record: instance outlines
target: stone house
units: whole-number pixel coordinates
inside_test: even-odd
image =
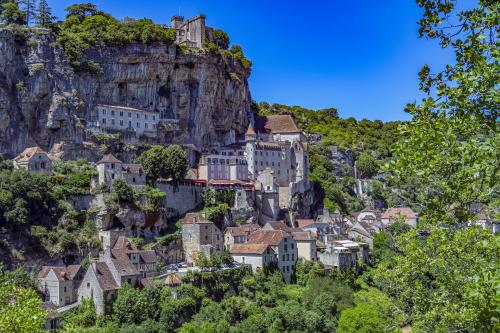
[[[327,267],[335,267],[341,269],[346,269],[352,266],[352,252],[348,248],[341,246],[327,246],[326,248],[318,252],[317,256],[319,261]]]
[[[110,187],[115,179],[124,179],[131,185],[141,186],[146,184],[146,176],[143,167],[139,164],[126,164],[121,161],[111,154],[107,154],[96,164],[98,173],[98,185],[105,185]]]
[[[84,275],[84,269],[79,265],[70,265],[66,267],[62,266],[42,266],[42,267],[37,276],[38,285],[45,297],[45,302],[50,302],[59,307],[71,304],[77,301],[77,292]]]
[[[255,272],[277,261],[277,257],[276,254],[270,245],[264,244],[238,243],[231,246],[230,252],[233,260],[241,264],[246,264],[251,266],[253,271]]]
[[[44,150],[39,147],[28,147],[20,154],[13,159],[15,169],[24,169],[29,172],[47,175],[50,175],[52,172],[52,162],[48,155]]]
[[[349,228],[347,233],[350,240],[366,242],[372,249],[373,245],[373,239],[375,234],[381,231],[377,226],[364,222],[355,222],[353,227]]]
[[[138,250],[136,246],[126,237],[120,236],[113,247],[110,251],[111,257],[120,260],[125,261],[129,261],[141,275],[143,277],[147,277],[151,276],[156,275],[157,271],[157,261],[156,254],[154,250]]]
[[[209,257],[213,254],[219,254],[224,248],[224,238],[222,233],[218,227],[212,222],[208,220],[199,213],[187,213],[182,222],[182,239],[186,262],[193,263],[199,254],[203,253]]]
[[[92,299],[95,305],[97,314],[102,315],[105,313],[106,305],[117,297],[117,293],[120,286],[115,279],[107,263],[105,262],[95,262],[90,265],[78,290],[78,299],[80,302],[84,299]]]
[[[403,221],[411,227],[415,228],[418,222],[418,214],[414,212],[411,208],[407,207],[393,207],[386,210],[381,216],[382,225],[387,226],[397,221],[398,219]]]
[[[255,231],[260,229],[260,226],[257,224],[245,224],[235,227],[229,227],[225,229],[224,236],[224,245],[226,250],[230,250],[233,244],[237,244],[246,243],[250,234]]]
[[[279,200],[279,189],[276,177],[274,176],[274,172],[270,169],[266,169],[260,173],[257,179],[256,188],[256,204],[261,214],[261,221],[265,221],[274,220],[278,217],[280,211]]]
[[[298,257],[309,261],[317,261],[317,256],[316,239],[310,232],[306,231],[292,231],[291,233],[293,238],[297,245]]]
[[[296,242],[293,238],[292,235],[282,230],[257,230],[249,236],[248,244],[263,244],[271,246],[277,256],[277,264],[279,268],[283,273],[286,282],[289,283],[294,272],[297,259],[298,259],[298,251]]]

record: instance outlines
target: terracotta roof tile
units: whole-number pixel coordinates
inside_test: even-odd
[[[236,227],[227,227],[226,232],[230,234],[234,237],[235,236],[243,236],[248,235],[253,232],[262,228],[257,224],[246,224]]]
[[[105,154],[101,160],[97,162],[97,164],[108,163],[122,163],[121,161],[116,158],[116,157],[111,154]]]
[[[230,253],[233,254],[264,254],[270,246],[268,244],[264,244],[244,243],[239,243],[237,244],[233,244],[230,249]]]
[[[247,136],[249,136],[256,135],[256,134],[251,123],[249,123],[249,125],[245,134]]]
[[[402,215],[406,217],[407,218],[413,218],[411,219],[417,218],[418,215],[410,208],[408,207],[395,207],[387,209],[382,215],[382,218],[387,219],[393,218],[397,216],[398,215]]]
[[[211,221],[203,217],[201,213],[187,213],[182,221],[182,224],[190,224],[194,223],[199,224],[214,224]]]
[[[66,267],[62,266],[42,266],[42,267],[37,276],[39,278],[44,278],[48,275],[51,270],[53,270],[56,276],[59,281],[70,281],[74,280],[81,267],[80,265],[70,265]]]
[[[312,219],[297,219],[296,222],[298,228],[302,228],[306,226],[310,225],[314,223],[314,220]]]
[[[315,241],[315,238],[313,238],[310,232],[304,231],[292,231],[292,233],[291,233],[294,240],[299,241]]]
[[[301,132],[293,119],[290,115],[273,115],[269,116],[259,116],[255,117],[255,129],[257,133],[265,133],[269,134],[276,133],[292,133]]]
[[[248,243],[261,244],[265,244],[275,246],[279,245],[279,244],[284,237],[290,236],[290,234],[282,230],[258,230],[254,232],[249,236]]]
[[[127,173],[138,174],[143,174],[144,172],[144,170],[141,164],[123,164],[122,166],[122,170]]]
[[[115,290],[120,288],[114,279],[114,278],[108,266],[105,262],[97,262],[94,267],[95,269],[96,276],[100,286],[102,290]]]
[[[20,154],[14,158],[14,161],[18,162],[25,161],[29,160],[34,154],[38,153],[47,154],[44,150],[37,146],[35,147],[31,147],[27,148]]]
[[[288,232],[292,229],[282,221],[270,221],[265,224],[267,224],[274,230],[282,230]]]

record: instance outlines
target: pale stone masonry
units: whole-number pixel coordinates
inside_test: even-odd
[[[251,266],[254,272],[258,271],[271,264],[277,262],[277,257],[275,252],[271,246],[266,244],[243,244],[239,243],[231,246],[230,252],[232,256],[233,260],[241,264],[246,264]]]
[[[213,254],[219,254],[224,248],[224,240],[222,232],[219,229],[214,223],[208,220],[199,213],[187,213],[182,222],[182,239],[186,262],[193,263],[200,254],[204,254],[209,257]]]
[[[185,45],[191,48],[203,48],[206,38],[211,39],[213,29],[207,26],[205,22],[207,16],[200,14],[189,19],[185,20],[183,16],[173,16],[171,19],[171,26],[175,29],[176,33],[176,43],[181,45]]]
[[[37,276],[39,287],[45,297],[45,301],[53,304],[59,307],[71,304],[77,301],[77,292],[84,275],[84,269],[79,265],[70,265],[66,267],[62,266],[42,266],[42,267]]]
[[[249,236],[248,244],[263,244],[271,246],[276,254],[278,267],[283,273],[286,282],[289,283],[295,270],[295,267],[298,256],[297,244],[290,234],[282,230],[257,230]]]
[[[52,162],[48,155],[44,150],[39,147],[28,147],[20,154],[13,159],[15,169],[24,169],[29,172],[47,175],[50,175],[52,172]]]
[[[109,130],[127,130],[135,132],[137,136],[145,135],[151,137],[156,137],[158,124],[160,119],[159,113],[130,107],[126,106],[116,105],[98,104],[96,108],[97,117],[97,121],[94,125],[98,128]]]
[[[114,180],[118,179],[122,179],[131,185],[142,186],[146,184],[146,176],[143,167],[139,164],[128,164],[124,163],[111,154],[106,154],[101,160],[97,162],[98,180],[98,184],[101,185],[111,186]]]
[[[386,210],[381,216],[381,221],[385,227],[395,222],[399,219],[403,221],[407,224],[414,228],[415,228],[418,222],[418,214],[414,212],[411,208],[407,207],[393,207]]]

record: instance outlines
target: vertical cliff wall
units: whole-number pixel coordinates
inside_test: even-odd
[[[75,72],[66,62],[64,54],[56,45],[52,35],[42,29],[22,36],[6,29],[0,29],[0,153],[7,157],[14,156],[28,146],[37,145],[49,150],[57,150],[63,158],[87,157],[91,159],[96,158],[97,146],[86,129],[88,122],[93,119],[94,106],[98,103],[120,104],[156,111],[164,117],[179,119],[178,130],[160,129],[154,143],[172,143],[193,144],[200,147],[223,141],[228,137],[244,133],[251,113],[251,98],[247,80],[250,72],[231,58],[201,52],[194,54],[185,54],[174,45],[146,45],[135,43],[122,48],[98,47],[88,50],[88,56],[103,69],[98,74],[87,71]]]

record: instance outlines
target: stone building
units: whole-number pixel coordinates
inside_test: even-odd
[[[171,25],[176,31],[176,43],[181,45],[185,45],[191,48],[202,48],[207,38],[211,40],[212,33],[213,29],[205,25],[206,15],[200,14],[189,19],[185,21],[183,16],[173,16],[171,19]]]
[[[219,254],[224,248],[224,239],[221,231],[214,223],[208,220],[199,213],[187,213],[182,222],[182,238],[185,258],[188,263],[193,263],[198,255],[202,253],[209,257],[213,254]]]
[[[263,244],[271,246],[276,254],[278,267],[283,273],[286,282],[290,282],[295,269],[296,262],[298,257],[298,253],[296,241],[293,239],[292,235],[282,230],[257,230],[250,235],[247,244]]]
[[[97,162],[98,180],[98,184],[101,185],[111,186],[114,180],[119,179],[123,179],[131,185],[142,186],[146,184],[146,176],[142,165],[138,164],[128,164],[124,163],[111,154],[106,154],[101,160]]]
[[[228,146],[224,146],[220,148],[213,148],[207,153],[203,154],[199,163],[198,174],[199,172],[199,179],[210,180],[214,179],[217,180],[235,180],[248,181],[249,179],[247,160],[244,155],[244,151],[241,144],[236,143]]]
[[[115,238],[111,233],[109,239],[105,239],[112,247],[107,248],[100,255],[98,262],[91,263],[78,290],[78,299],[80,300],[88,298],[92,299],[96,307],[96,314],[104,314],[107,302],[116,298],[118,290],[126,283],[133,287],[139,286],[141,279],[151,277],[157,275],[157,261],[155,251],[150,251],[138,250],[129,239],[121,235]]]
[[[226,250],[231,250],[232,245],[246,243],[250,234],[255,231],[260,229],[260,226],[257,224],[245,224],[235,227],[229,227],[225,229],[224,236],[224,245]]]
[[[280,212],[279,188],[277,180],[274,175],[274,171],[270,169],[266,169],[260,173],[257,179],[256,186],[256,204],[261,214],[261,221],[264,222],[271,220],[276,220]]]
[[[126,106],[114,105],[98,104],[95,110],[97,122],[90,124],[99,129],[109,130],[130,131],[135,132],[136,136],[144,135],[150,137],[156,137],[157,133],[157,128],[160,120],[160,116],[157,112],[153,112]]]
[[[39,287],[45,297],[45,302],[50,302],[59,307],[71,304],[77,301],[77,292],[84,275],[84,269],[79,265],[70,265],[66,267],[60,266],[42,266],[42,267],[37,276]]]
[[[108,265],[104,262],[96,262],[91,263],[78,290],[78,299],[80,302],[84,299],[92,299],[95,305],[97,315],[103,315],[105,312],[107,304],[116,298],[118,290],[120,286],[115,279]]]
[[[415,228],[418,222],[418,214],[414,212],[411,208],[407,207],[393,207],[388,209],[381,215],[381,219],[382,223],[385,227],[397,221],[398,220],[402,221],[412,227]]]
[[[292,231],[291,234],[297,245],[298,255],[299,258],[310,261],[317,261],[317,256],[316,239],[310,232],[306,231],[302,231],[296,230],[298,231]]]
[[[24,169],[29,172],[42,174],[46,175],[50,175],[52,172],[52,162],[48,155],[44,150],[39,147],[28,147],[20,154],[13,159],[15,169]]]
[[[253,271],[255,272],[273,263],[277,262],[277,257],[275,252],[271,246],[266,244],[253,244],[249,243],[247,244],[239,243],[231,246],[230,252],[233,260],[241,264],[246,264],[251,266]]]

